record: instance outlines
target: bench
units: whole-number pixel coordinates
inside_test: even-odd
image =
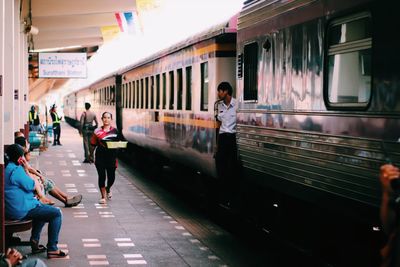
[[[5,223],[5,236],[6,248],[7,248],[11,245],[28,245],[31,243],[29,242],[22,242],[19,238],[15,237],[13,237],[13,233],[19,232],[23,232],[31,229],[32,227],[32,220],[22,220],[24,221],[18,220],[7,220],[6,218]]]

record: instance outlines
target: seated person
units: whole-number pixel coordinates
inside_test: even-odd
[[[23,260],[23,257],[20,252],[15,249],[8,249],[6,253],[7,254],[0,254],[0,267],[13,267],[17,266],[24,267],[46,267],[46,264],[42,261],[43,260],[30,258],[30,259]]]
[[[24,156],[27,162],[24,166],[26,166],[28,175],[36,179],[38,178],[44,188],[44,194],[48,193],[55,198],[64,203],[65,207],[72,207],[78,205],[82,199],[82,195],[77,195],[73,197],[70,197],[65,193],[58,188],[52,180],[44,177],[41,172],[35,169],[29,165],[30,157],[30,152],[26,146],[27,143],[25,138],[23,136],[15,138],[15,143],[21,145],[25,150]],[[43,204],[55,204],[51,200],[48,201],[44,198],[39,198]]]
[[[30,178],[26,173],[23,167],[20,163],[24,153],[23,149],[20,145],[14,144],[7,148],[6,153],[8,160],[5,170],[4,181],[5,217],[11,220],[32,220],[32,230],[30,239],[31,243],[32,253],[38,253],[43,252],[47,249],[43,245],[39,245],[40,235],[43,227],[46,222],[48,223],[48,231],[47,258],[62,258],[67,256],[67,253],[59,249],[57,245],[62,222],[62,214],[60,209],[52,206],[41,204],[34,196],[35,186],[38,182]]]
[[[383,226],[383,229],[387,236],[387,241],[385,247],[381,251],[382,260],[381,267],[396,267],[400,266],[400,223],[399,219],[400,209],[400,190],[399,185],[400,172],[399,168],[391,164],[386,164],[380,167],[380,178],[382,189],[382,196],[380,212],[381,221]]]

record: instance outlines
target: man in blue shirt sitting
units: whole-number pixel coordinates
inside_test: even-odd
[[[31,241],[32,253],[44,252],[46,248],[39,244],[40,236],[44,224],[48,221],[48,233],[47,258],[59,258],[66,257],[68,254],[58,249],[57,244],[62,221],[62,215],[60,209],[52,206],[42,204],[39,200],[35,198],[34,192],[37,181],[28,176],[23,166],[26,162],[23,157],[24,151],[20,145],[14,144],[7,148],[6,153],[8,159],[8,163],[5,170],[4,192],[5,196],[5,214],[7,219],[22,220],[32,219],[32,226]]]

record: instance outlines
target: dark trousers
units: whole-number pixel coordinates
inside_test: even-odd
[[[103,164],[95,164],[98,175],[98,185],[100,189],[105,187],[105,182],[107,177],[107,185],[106,189],[108,193],[113,184],[115,180],[115,173],[116,167],[114,166],[106,166]]]
[[[53,128],[54,138],[53,144],[60,144],[60,140],[61,128],[60,124],[53,124]]]
[[[85,130],[83,130],[82,133],[83,142],[84,152],[84,156],[85,160],[89,160],[90,146],[90,140],[93,134],[93,131]]]
[[[219,194],[223,201],[232,201],[236,197],[238,184],[238,171],[239,171],[237,158],[236,135],[227,133],[223,133],[218,135],[218,146],[216,156],[216,162],[217,174],[219,179],[221,192]]]
[[[59,234],[61,228],[62,220],[62,214],[60,209],[52,206],[40,204],[40,205],[29,211],[25,218],[26,219],[32,219],[32,227],[31,240],[35,240],[39,243],[41,231],[45,224],[48,223],[48,230],[47,232],[48,236],[48,240],[47,247],[48,251],[54,251],[58,250],[58,245],[57,247]]]

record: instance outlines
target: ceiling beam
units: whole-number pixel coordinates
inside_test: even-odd
[[[39,35],[33,36],[34,42],[39,41],[37,40],[44,41],[52,40],[67,39],[88,38],[98,38],[102,37],[101,31],[100,29],[95,27],[90,27],[92,28],[71,29],[67,29],[62,31],[40,31],[40,37]]]
[[[79,14],[82,15],[109,12],[116,12],[131,11],[136,10],[136,1],[134,0],[68,0],[69,1],[61,0],[32,0],[32,14],[36,17],[45,17],[54,16],[75,15]]]
[[[35,50],[40,49],[56,48],[60,47],[81,46],[83,47],[88,46],[93,46],[100,45],[104,42],[102,38],[98,38],[94,37],[96,38],[85,38],[67,39],[51,40],[47,40],[41,41],[40,39],[35,42],[34,41],[34,46]]]
[[[100,27],[104,26],[117,25],[117,22],[114,13],[103,13],[99,14],[95,14],[74,16],[74,15],[67,16],[53,17],[43,17],[33,18],[33,25],[39,28],[39,37],[41,31],[58,30],[77,29],[93,27]]]

